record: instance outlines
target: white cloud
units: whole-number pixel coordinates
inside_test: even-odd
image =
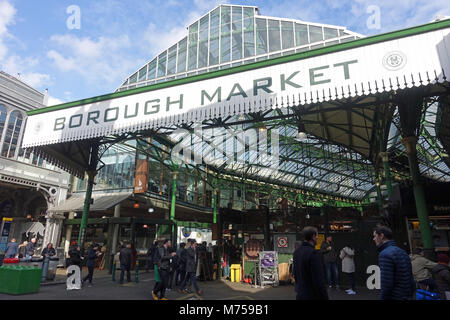
[[[38,65],[39,61],[36,59],[31,57],[23,58],[17,55],[13,55],[1,61],[2,69],[6,72],[12,75],[18,77],[22,81],[34,88],[41,88],[44,86],[49,86],[51,83],[51,78],[49,74],[41,73],[32,71],[34,67]]]
[[[16,11],[14,7],[13,7],[7,0],[0,1],[0,62],[6,55],[8,50],[6,45],[3,41],[9,36],[7,28],[10,25],[14,23],[14,18]]]
[[[48,99],[47,106],[59,105],[60,104],[64,103],[65,101],[59,99],[50,95],[49,94]]]

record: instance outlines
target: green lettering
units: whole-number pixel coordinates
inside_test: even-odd
[[[267,77],[265,78],[255,79],[253,82],[253,94],[254,96],[258,95],[258,89],[261,89],[268,93],[272,93],[273,91],[268,88],[271,86],[272,86],[272,79],[271,77]],[[264,81],[267,83],[260,85],[257,83],[261,82]]]
[[[104,122],[108,122],[117,120],[119,115],[119,108],[117,107],[113,108],[109,108],[105,110],[104,121]],[[115,116],[112,118],[108,118],[108,112],[113,111],[115,110]]]
[[[83,115],[81,114],[77,114],[79,115],[75,115],[70,118],[69,124],[69,128],[71,128],[80,127],[82,123]],[[78,116],[79,118],[79,123],[75,125],[73,123],[73,119],[77,118]]]
[[[54,131],[63,130],[65,126],[65,122],[66,118],[64,117],[60,118],[58,118],[55,120]]]
[[[311,86],[320,84],[332,82],[330,81],[332,80],[328,79],[324,80],[316,81],[316,78],[319,77],[323,76],[323,73],[315,73],[316,70],[321,70],[329,68],[329,66],[327,65],[325,66],[309,69],[310,77],[310,82]]]
[[[158,113],[160,109],[160,103],[159,105],[160,99],[152,99],[154,100],[150,100],[145,103],[144,113],[145,115]],[[151,104],[152,103],[158,103],[151,106],[151,108],[153,108],[156,110],[152,111],[148,111],[149,104]]]
[[[353,60],[349,61],[340,63],[334,64],[334,67],[343,66],[344,71],[344,75],[345,79],[346,80],[350,78],[349,72],[349,68],[348,65],[351,64],[356,63],[359,61],[357,60]]]
[[[176,101],[171,102],[170,99],[170,97],[167,97],[166,111],[169,111],[171,103],[172,104],[179,104],[179,109],[182,109],[183,107],[183,94],[180,94],[180,99]]]
[[[136,103],[135,112],[133,115],[128,115],[128,105],[125,106],[125,116],[124,116],[126,119],[131,118],[133,118],[137,116],[138,114],[139,103]]]
[[[291,81],[291,79],[299,73],[299,71],[297,71],[292,74],[286,79],[284,74],[282,74],[280,75],[281,85],[281,89],[282,91],[286,90],[286,84],[287,84],[295,88],[301,88],[302,86]]]
[[[205,95],[206,97],[211,103],[213,99],[214,99],[216,95],[218,96],[217,101],[217,102],[221,102],[221,87],[218,87],[214,93],[212,97],[204,90],[202,90],[201,95],[201,105],[204,105],[204,99]]]
[[[88,113],[87,124],[85,125],[89,126],[90,122],[92,121],[96,124],[98,124],[97,118],[98,119],[100,115],[100,111],[93,111]]]
[[[235,83],[232,88],[228,97],[227,100],[228,101],[230,100],[232,96],[236,96],[241,95],[245,98],[248,97],[247,95],[239,84],[240,83]],[[236,88],[239,92],[235,93],[234,92]]]

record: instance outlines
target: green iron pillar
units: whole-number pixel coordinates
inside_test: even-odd
[[[176,198],[176,194],[177,188],[176,190],[178,172],[176,170],[172,172],[173,176],[171,200],[170,222],[174,222],[175,220]],[[172,224],[171,228],[172,232],[173,241],[172,241],[175,246],[176,242],[176,231],[175,224]]]
[[[213,223],[216,224],[217,222],[217,180],[215,177],[213,184],[214,189],[213,190],[213,200],[212,198],[213,204],[212,202],[213,210]]]
[[[99,147],[97,143],[94,143],[91,147],[90,152],[90,156],[87,173],[88,177],[86,193],[85,194],[85,198],[80,229],[78,237],[78,245],[80,245],[81,249],[84,250],[84,245],[87,226],[89,212],[91,201],[92,192],[94,183],[94,180],[97,173],[98,155]]]
[[[402,142],[406,149],[410,170],[410,174],[413,181],[413,189],[415,200],[416,208],[424,251],[425,255],[429,258],[434,258],[434,248],[429,220],[425,194],[421,180],[416,151],[417,137],[412,136],[402,139]]]
[[[389,166],[388,153],[386,152],[381,152],[380,155],[381,158],[383,163],[385,175],[385,181],[388,193],[388,197],[390,198],[392,194],[393,189],[392,188],[392,183],[390,171]]]
[[[377,200],[379,208],[381,209],[383,205],[383,200],[381,190],[380,183],[378,179],[378,177],[375,183],[376,185],[377,196]]]

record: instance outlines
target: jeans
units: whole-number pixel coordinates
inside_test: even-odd
[[[132,266],[128,265],[122,265],[121,263],[121,270],[120,279],[120,283],[123,283],[125,270],[127,273],[127,281],[130,282],[131,282],[131,278],[130,267]]]
[[[355,290],[355,276],[354,272],[352,273],[345,273],[344,271],[344,273],[346,276],[350,285],[351,285],[351,288],[354,292]]]
[[[189,278],[194,287],[196,291],[199,291],[199,289],[196,278],[195,272],[187,272],[186,275],[185,279],[183,281],[180,286],[181,289],[185,289],[186,283]]]
[[[338,270],[336,262],[329,262],[325,264],[326,268],[327,277],[329,286],[334,286],[338,287]]]

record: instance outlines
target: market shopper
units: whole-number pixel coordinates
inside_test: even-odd
[[[56,255],[56,251],[52,243],[48,243],[47,247],[43,249],[42,253],[40,254],[45,258],[43,259],[52,257]]]
[[[120,282],[120,284],[123,284],[125,270],[127,273],[127,282],[131,282],[131,271],[130,273],[131,266],[133,259],[133,252],[131,248],[131,244],[127,243],[125,247],[120,250],[119,258],[121,267]]]
[[[183,281],[185,277],[186,273],[186,253],[185,246],[186,248],[186,243],[181,243],[179,248],[176,252],[176,254],[178,258],[178,263],[175,278],[175,286],[179,286]]]
[[[91,287],[92,285],[93,275],[97,257],[101,254],[98,251],[99,247],[97,244],[93,244],[89,250],[88,251],[87,260],[86,265],[88,269],[88,275],[84,278],[82,282],[86,282],[86,280],[89,280],[89,285],[87,286]]]
[[[153,245],[148,249],[147,254],[147,259],[146,272],[149,272],[151,268],[154,268],[155,263],[154,259],[155,251],[157,250],[158,246],[158,241],[154,241]]]
[[[377,246],[377,250],[379,253],[379,262],[381,282],[380,300],[412,300],[415,289],[415,284],[412,272],[411,260],[406,252],[397,246],[393,239],[393,231],[387,226],[378,226],[373,233],[373,240]]]
[[[166,291],[171,291],[173,288],[173,283],[175,275],[178,265],[178,257],[176,254],[168,261],[170,261],[169,266],[169,272],[168,287],[167,285]],[[169,253],[175,252],[174,251],[171,247],[169,250]]]
[[[355,252],[352,246],[348,245],[341,250],[339,256],[342,262],[342,271],[346,276],[350,284],[350,289],[346,290],[347,294],[352,295],[356,294],[355,289],[355,267],[354,258]]]
[[[450,260],[448,255],[442,253],[438,255],[437,263],[439,263],[432,269],[432,273],[435,278],[440,296],[441,300],[450,300],[450,269],[449,262]]]
[[[203,293],[199,288],[197,283],[196,274],[196,270],[198,258],[197,249],[197,243],[194,238],[191,241],[191,246],[187,249],[186,254],[186,276],[180,286],[179,291],[180,293],[184,293],[186,289],[186,284],[188,280],[190,280],[195,289],[197,294],[200,295]]]
[[[297,295],[296,300],[328,300],[329,298],[327,292],[322,260],[319,252],[315,248],[317,241],[318,231],[316,227],[307,226],[302,231],[304,238],[304,240],[300,247],[295,250],[293,259],[294,267],[295,290]]]
[[[30,259],[34,256],[35,248],[36,238],[32,238],[30,242],[26,245],[25,252],[25,257],[26,259]]]
[[[19,253],[19,244],[17,243],[15,238],[12,238],[10,242],[8,243],[7,244],[5,250],[5,257],[3,258],[14,258],[18,257]]]
[[[320,252],[322,253],[327,275],[328,284],[329,288],[338,288],[338,276],[337,257],[337,253],[332,242],[332,236],[326,236],[326,241],[323,241],[321,245]]]
[[[81,265],[82,261],[81,250],[80,246],[76,245],[75,245],[69,250],[68,255],[69,253],[69,265],[77,265],[80,269],[81,272]]]
[[[432,261],[431,261],[424,257],[424,253],[422,248],[415,248],[410,256],[413,276],[418,288],[435,292],[437,288],[436,282],[433,280],[431,270],[438,264]]]
[[[175,252],[169,253],[169,249],[171,246],[171,241],[168,239],[166,239],[161,247],[158,248],[159,257],[158,262],[158,270],[161,281],[157,283],[156,287],[152,293],[154,300],[168,300],[165,297],[165,291],[168,285],[170,268],[170,259],[177,254]],[[159,297],[158,295],[159,292]]]

